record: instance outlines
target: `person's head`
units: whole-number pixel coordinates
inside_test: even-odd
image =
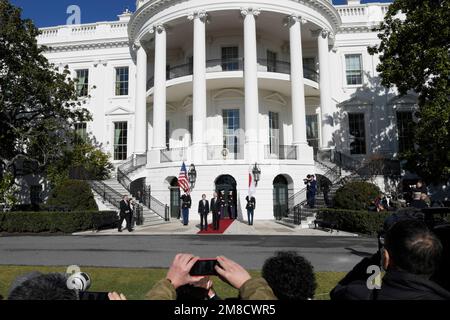
[[[305,300],[314,298],[315,291],[317,286],[314,272],[311,263],[303,257],[294,252],[278,252],[275,256],[268,259],[264,264],[262,272],[262,276],[268,283],[279,300]]]
[[[67,276],[59,273],[51,273],[49,274],[35,274],[25,279],[21,279],[11,288],[8,299],[11,300],[80,300],[76,291],[68,288],[67,283]]]
[[[216,191],[213,193],[213,197],[216,198],[218,197],[218,193]]]
[[[423,193],[422,192],[420,199],[420,200],[425,201],[429,200],[428,199],[428,198],[427,194]]]
[[[308,174],[307,177],[307,179],[311,179],[311,175]]]
[[[442,244],[433,232],[429,230],[427,226],[422,222],[417,220],[404,220],[396,223],[386,232],[385,239],[384,249],[382,253],[383,261],[383,267],[387,270],[396,270],[429,277],[433,274],[440,261],[442,253]]]
[[[203,200],[206,200],[206,194],[203,194],[202,197]]]
[[[423,184],[424,183],[420,180],[416,183],[416,187],[418,188],[422,188]]]
[[[315,175],[311,175],[311,179],[315,179]]]
[[[124,201],[128,201],[129,199],[128,195],[123,195],[123,199]]]

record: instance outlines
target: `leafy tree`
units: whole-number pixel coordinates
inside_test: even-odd
[[[0,204],[3,204],[10,208],[15,205],[18,201],[17,197],[16,196],[18,191],[17,187],[13,185],[14,181],[12,174],[8,173],[7,173],[2,176],[0,176]]]
[[[71,145],[65,149],[61,158],[48,166],[47,173],[47,177],[48,179],[54,187],[60,185],[67,180],[71,178],[97,180],[103,180],[109,178],[111,172],[114,168],[110,161],[110,156],[101,150],[101,146],[91,139],[84,140],[75,136],[74,140]]]
[[[450,73],[450,0],[395,0],[390,6],[384,21],[379,28],[381,43],[377,46],[368,48],[371,55],[380,54],[380,63],[377,69],[381,75],[383,85],[387,87],[397,87],[400,94],[405,95],[411,90],[418,94],[419,108],[417,114],[419,121],[414,127],[414,136],[415,150],[407,152],[402,156],[407,160],[407,169],[417,173],[429,182],[447,182],[450,178],[450,89],[449,85]]]
[[[14,6],[7,0],[0,0],[0,150],[0,165],[4,171],[9,171],[15,174],[15,164],[19,160],[29,161],[36,164],[38,171],[43,172],[49,164],[63,156],[64,148],[70,140],[71,127],[73,123],[89,121],[91,119],[88,112],[77,99],[74,80],[70,79],[68,69],[57,71],[42,54],[47,48],[38,46],[37,37],[40,33],[31,20],[21,18],[21,9]]]
[[[337,190],[335,196],[333,200],[335,208],[351,210],[368,210],[369,206],[373,203],[377,196],[379,196],[381,192],[379,188],[372,183],[366,182],[351,182],[346,184]]]

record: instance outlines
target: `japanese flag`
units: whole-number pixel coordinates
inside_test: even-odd
[[[255,196],[256,192],[256,184],[251,173],[249,173],[249,194],[248,192],[249,197],[254,196]]]

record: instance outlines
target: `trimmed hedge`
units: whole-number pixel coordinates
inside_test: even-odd
[[[113,211],[85,211],[77,212],[73,212],[0,212],[0,232],[17,233],[40,233],[45,232],[54,233],[56,232],[71,233],[90,230],[99,230],[108,227],[116,227],[118,220],[117,212]]]
[[[55,207],[66,208],[66,211],[97,211],[98,209],[95,199],[90,186],[86,181],[76,180],[67,180],[53,190],[47,202],[47,206]]]
[[[359,211],[336,209],[320,209],[317,215],[317,220],[321,220],[327,222],[332,222],[337,224],[339,230],[370,235],[374,235],[383,228],[384,220],[392,214],[392,212],[380,212],[382,213],[363,211]]]
[[[346,184],[336,191],[333,201],[335,208],[350,210],[367,210],[371,204],[375,201],[376,197],[380,195],[381,191],[377,186],[371,183],[365,182],[351,182]]]

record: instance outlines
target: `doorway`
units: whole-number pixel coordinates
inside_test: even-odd
[[[176,219],[180,219],[181,215],[180,196],[181,196],[180,192],[180,188],[178,184],[178,180],[177,178],[173,178],[170,183],[170,210],[171,218]]]
[[[228,203],[230,196],[232,196],[234,210],[237,210],[237,185],[236,181],[232,176],[228,175],[223,175],[219,177],[215,180],[216,191],[218,194],[223,196],[226,204]],[[225,216],[229,216],[227,212],[226,211]],[[237,211],[233,214],[237,215]]]
[[[287,179],[283,175],[279,175],[274,179],[273,186],[273,195],[274,215],[276,220],[280,220],[288,216],[288,198],[289,190],[288,188],[289,184]]]

